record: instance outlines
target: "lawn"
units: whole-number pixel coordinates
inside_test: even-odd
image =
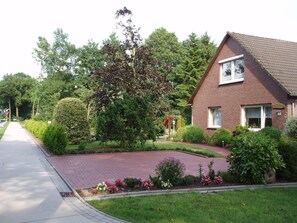
[[[2,138],[9,123],[10,122],[6,122],[3,127],[0,127],[0,140]]]
[[[197,146],[191,145],[185,145],[172,142],[157,142],[147,141],[143,147],[136,148],[135,150],[126,150],[129,151],[134,151],[155,150],[181,150],[185,151],[192,152],[208,156],[209,157],[222,157],[222,155],[218,154],[215,152],[211,150],[205,148],[201,148]],[[103,143],[99,141],[93,141],[95,142],[86,143],[83,150],[87,152],[89,152],[93,150],[93,149],[104,148],[115,148],[115,151],[120,148],[116,142],[111,142]],[[66,151],[71,152],[80,151],[79,146],[80,145],[69,145],[66,147]]]
[[[99,210],[111,215],[130,222],[147,223],[152,222],[173,223],[189,223],[193,222],[214,223],[234,222],[249,223],[251,222],[256,223],[279,223],[296,222],[297,216],[297,188],[275,188],[273,189],[263,189],[245,190],[229,191],[225,192],[200,194],[195,192],[182,194],[138,197],[133,197],[121,198],[97,201],[90,201],[89,203]]]

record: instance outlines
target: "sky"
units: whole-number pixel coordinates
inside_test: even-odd
[[[39,36],[44,37],[52,44],[53,38],[53,32],[58,28],[62,28],[69,36],[69,41],[79,47],[87,44],[89,39],[99,43],[108,38],[111,33],[116,30],[115,12],[125,6],[133,12],[133,22],[141,28],[140,35],[145,39],[157,28],[163,27],[170,32],[174,32],[180,41],[185,40],[190,33],[195,33],[199,36],[206,32],[210,35],[213,41],[217,44],[221,42],[227,31],[297,42],[297,0],[291,0],[202,0],[152,0],[146,1],[138,0],[37,0],[0,0],[0,79],[6,74],[21,72],[36,77],[40,74],[40,67],[32,56],[33,49],[36,45]]]

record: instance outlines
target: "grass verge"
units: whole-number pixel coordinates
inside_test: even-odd
[[[0,127],[0,141],[3,136],[9,123],[10,122],[6,122],[3,127]]]
[[[74,154],[80,153],[78,154],[97,152],[97,153],[102,152],[121,152],[146,151],[169,150],[178,150],[188,152],[190,152],[211,157],[221,157],[223,156],[211,150],[205,148],[201,148],[197,146],[191,145],[184,145],[172,142],[157,142],[147,141],[142,147],[138,147],[133,149],[127,149],[119,148],[119,145],[115,142],[109,142],[103,143],[99,141],[93,141],[95,142],[86,143],[82,145],[68,145],[66,148],[67,153],[76,153]],[[110,148],[107,151],[106,148]]]
[[[277,223],[296,222],[297,214],[296,210],[297,202],[297,188],[276,188],[274,189],[266,189],[244,190],[202,194],[193,192],[194,193],[139,197],[132,197],[103,200],[90,201],[89,203],[97,209],[115,217],[128,221],[142,223],[158,222],[167,223],[171,222],[182,223],[200,222],[207,223],[227,222],[256,223]]]

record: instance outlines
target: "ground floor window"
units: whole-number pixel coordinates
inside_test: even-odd
[[[209,108],[208,125],[209,128],[221,128],[222,124],[222,118],[221,107],[212,107],[214,108]]]
[[[243,106],[242,109],[242,125],[248,126],[249,128],[257,130],[268,126],[272,126],[272,110],[271,105],[260,105],[258,106]]]

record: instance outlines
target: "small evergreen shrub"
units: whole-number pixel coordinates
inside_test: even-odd
[[[198,178],[192,175],[187,175],[182,178],[181,179],[179,183],[179,185],[185,186],[192,185],[198,181]]]
[[[292,181],[297,181],[297,141],[290,140],[292,141],[283,142],[279,143],[278,148],[278,150],[283,159],[285,164],[285,168],[282,168],[277,171],[277,177],[278,177],[285,180]]]
[[[285,133],[288,137],[292,138],[297,139],[297,117],[295,116],[293,117],[291,117],[286,120],[285,127]]]
[[[48,126],[48,123],[43,121],[36,121],[31,119],[29,120],[25,120],[24,122],[26,130],[27,129],[36,137],[41,140],[43,140],[44,133]]]
[[[227,144],[231,144],[231,143],[233,136],[232,132],[230,130],[222,128],[217,128],[215,132],[211,137],[211,144],[219,146],[225,146]]]
[[[270,171],[273,171],[281,168],[284,164],[282,159],[278,152],[277,147],[275,141],[263,134],[256,132],[249,132],[240,135],[234,140],[231,148],[231,152],[227,159],[230,165],[229,170],[231,174],[238,178],[240,182],[245,183],[258,184],[265,183],[265,179],[264,174]]]
[[[57,124],[63,126],[67,134],[69,143],[72,144],[79,144],[80,142],[89,141],[90,139],[90,127],[87,118],[87,110],[85,106],[82,101],[76,98],[64,98],[58,102],[55,108],[54,112],[54,116],[53,124]]]
[[[277,142],[280,141],[282,134],[282,132],[280,130],[273,127],[266,127],[262,129],[258,132],[262,133],[267,136],[277,141]]]
[[[161,181],[168,182],[168,181],[174,186],[178,184],[183,176],[184,176],[185,166],[180,160],[173,158],[169,157],[171,158],[166,158],[161,161],[156,167],[155,171],[157,176],[160,177]]]
[[[229,172],[218,171],[217,175],[222,177],[223,178],[225,182],[232,183],[239,183],[239,180],[233,175]]]
[[[234,131],[233,130],[233,135],[234,137],[240,135],[244,133],[250,132],[249,128],[246,126],[239,125],[237,126],[236,127]]]
[[[178,129],[175,136],[173,140],[176,142],[178,142],[182,141],[185,133],[187,129],[185,128],[187,127],[182,127]]]
[[[183,141],[186,142],[197,143],[201,143],[204,139],[204,135],[203,131],[200,127],[196,126],[188,126],[187,125],[186,130],[183,135]]]
[[[124,182],[127,187],[133,189],[140,187],[142,182],[141,181],[140,179],[134,178],[130,178],[126,177],[128,178],[124,178]]]
[[[67,136],[63,127],[58,125],[49,125],[45,131],[44,134],[43,141],[44,143],[53,154],[57,155],[61,155],[65,153],[65,149],[67,145]]]

